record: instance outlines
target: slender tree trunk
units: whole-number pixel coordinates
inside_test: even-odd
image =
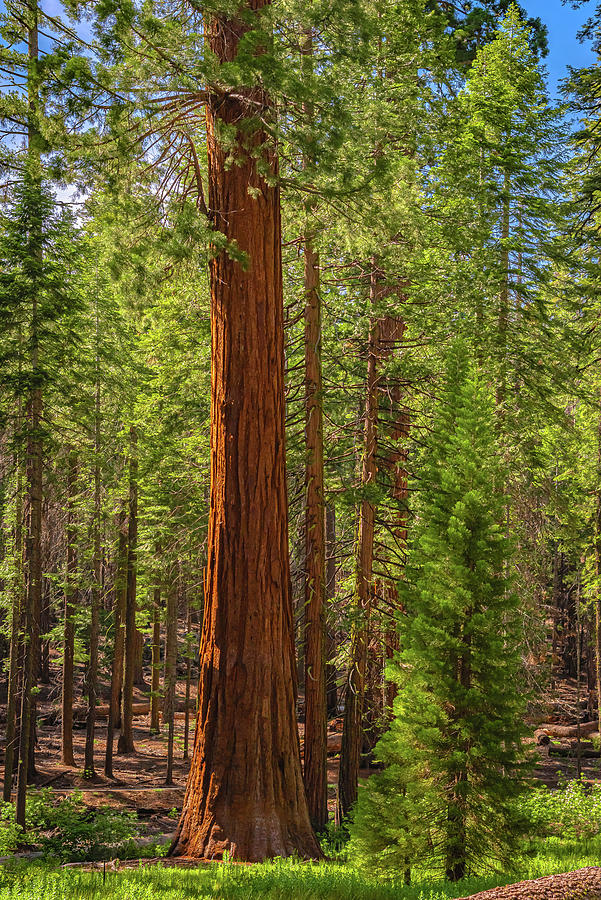
[[[34,670],[35,634],[40,632],[37,618],[41,605],[41,584],[42,474],[42,441],[40,433],[41,425],[42,399],[41,389],[37,386],[31,393],[27,462],[27,538],[25,544],[25,643],[20,736],[16,815],[17,824],[25,825],[25,804],[28,779],[32,777],[32,759],[34,744],[36,703],[32,692],[34,685]],[[34,309],[33,332],[37,335],[37,309]],[[34,371],[37,370],[37,337],[34,349]]]
[[[31,387],[27,412],[28,417],[26,477],[27,523],[24,553],[25,597],[24,611],[25,625],[20,725],[18,778],[15,819],[18,825],[25,826],[25,808],[28,780],[34,775],[35,718],[36,702],[33,694],[35,667],[35,652],[38,645],[42,587],[41,548],[43,483],[42,408],[42,390],[40,380],[39,339],[39,299],[34,288],[32,300],[30,343]],[[39,80],[38,7],[37,0],[28,0],[28,56],[29,64],[27,78],[28,108],[28,145],[26,177],[32,186],[39,189],[41,185],[40,152],[40,138],[37,121],[39,110]],[[23,235],[27,241],[33,270],[38,269],[38,278],[42,273],[42,243],[41,222],[33,222],[29,235]]]
[[[176,567],[168,589],[167,604],[165,669],[163,724],[167,724],[168,728],[167,759],[167,767],[165,783],[169,785],[173,784],[174,727],[175,700],[177,676],[177,642],[178,620],[178,595],[179,579]]]
[[[137,538],[138,525],[137,519],[138,484],[137,433],[132,425],[130,432],[129,489],[127,573],[127,582],[125,623],[124,675],[122,693],[121,730],[118,742],[118,753],[126,754],[135,752],[133,737],[133,693],[135,674],[137,646],[136,615]]]
[[[160,622],[161,592],[160,587],[155,587],[154,593],[153,620],[152,661],[151,691],[150,712],[150,730],[151,734],[156,734],[160,733],[159,714],[160,672],[160,647],[161,627]]]
[[[598,441],[597,473],[595,524],[595,603],[595,641],[597,712],[599,728],[601,732],[601,401],[600,406],[597,437]]]
[[[373,502],[365,496],[360,505],[355,585],[356,620],[354,624],[351,642],[351,654],[345,694],[345,708],[339,774],[338,803],[340,820],[348,815],[357,798],[357,790],[363,733],[362,722],[367,660],[367,648],[372,588],[375,509]],[[361,483],[365,492],[376,484],[377,466],[378,375],[377,370],[380,341],[380,323],[375,312],[378,286],[375,261],[372,261],[370,288],[371,306],[374,311],[369,338],[363,461]]]
[[[42,602],[42,606],[40,620],[40,633],[47,634],[51,628],[51,591],[50,586],[47,581],[43,581]],[[43,684],[50,684],[50,643],[47,639],[40,643],[41,650],[40,653],[40,682]]]
[[[91,778],[95,776],[94,761],[94,750],[98,680],[99,617],[101,600],[101,568],[102,562],[101,539],[101,482],[100,459],[100,399],[100,378],[98,349],[99,345],[99,328],[98,309],[96,305],[96,353],[94,437],[94,510],[93,533],[93,559],[94,581],[91,592],[90,629],[89,636],[89,662],[87,676],[88,709],[86,723],[86,734],[84,772],[85,776]]]
[[[189,737],[190,715],[189,705],[191,690],[191,674],[192,652],[192,618],[188,592],[186,590],[186,606],[187,612],[186,623],[186,671],[185,694],[184,731],[184,738],[183,759],[188,759],[189,753]]]
[[[268,147],[269,137],[259,124],[248,130],[250,111],[261,105],[263,118],[269,114],[269,99],[257,88],[242,98],[216,93],[207,106],[209,205],[215,226],[248,257],[245,266],[221,249],[211,261],[212,348],[211,489],[205,605],[199,684],[199,709],[190,774],[172,854],[220,859],[226,850],[234,859],[254,861],[277,856],[318,857],[322,855],[310,825],[302,775],[295,709],[296,689],[288,545],[284,420],[284,351],[279,190],[260,175],[256,148],[275,176],[278,160]],[[245,19],[217,17],[207,21],[207,40],[216,59],[223,63],[236,58],[239,41],[268,0],[250,0],[241,8]],[[239,129],[236,166],[227,163],[231,150],[216,139],[222,125]]]
[[[78,558],[77,549],[76,501],[77,489],[77,454],[70,450],[68,460],[68,512],[66,536],[67,540],[67,568],[64,595],[64,626],[63,659],[61,757],[64,765],[74,767],[75,763],[73,748],[73,694],[74,672],[74,613],[78,598],[77,575]]]
[[[326,685],[326,702],[328,719],[336,716],[338,712],[338,694],[336,665],[332,662],[336,654],[336,638],[333,620],[332,614],[325,617],[330,620],[327,624]],[[330,602],[334,600],[336,593],[336,513],[334,507],[327,505],[326,510],[326,596]]]
[[[305,434],[306,454],[305,477],[305,597],[304,611],[305,695],[304,778],[311,822],[316,831],[322,831],[327,823],[327,731],[325,675],[325,524],[321,348],[321,305],[319,283],[319,257],[314,248],[312,236],[308,230],[305,235],[305,384],[306,421]]]
[[[128,550],[127,517],[124,501],[119,516],[117,562],[117,573],[114,592],[114,651],[111,670],[111,691],[109,703],[109,711],[107,727],[107,737],[104,770],[106,777],[113,778],[113,750],[114,730],[118,722],[123,679],[124,650],[125,642],[125,622],[127,595],[127,570]]]
[[[3,800],[7,802],[11,801],[17,741],[17,705],[19,690],[19,665],[23,648],[21,638],[23,581],[23,485],[21,452],[17,451],[15,456],[16,484],[14,539],[14,560],[15,580],[12,601],[9,670],[7,684],[6,730],[3,793]],[[18,428],[22,427],[22,409],[19,401]]]

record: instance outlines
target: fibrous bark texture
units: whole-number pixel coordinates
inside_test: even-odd
[[[533,881],[527,881],[474,894],[458,900],[569,900],[601,900],[601,867],[590,867],[570,873],[549,876]]]
[[[305,606],[304,610],[305,666],[305,711],[304,778],[311,822],[317,831],[323,831],[328,821],[327,798],[327,742],[325,652],[325,520],[321,349],[321,305],[319,291],[319,259],[310,233],[305,235],[305,382],[306,422],[305,431],[306,453],[305,486]]]
[[[302,776],[295,710],[296,688],[289,575],[286,485],[285,479],[283,315],[279,191],[258,173],[256,153],[260,153],[276,174],[276,156],[265,147],[269,137],[257,124],[249,129],[250,114],[270,115],[268,100],[259,89],[240,95],[215,94],[207,109],[209,205],[214,225],[247,256],[241,263],[222,250],[211,260],[212,348],[211,485],[205,608],[200,665],[198,717],[190,775],[172,855],[219,859],[227,851],[232,859],[253,861],[296,854],[304,858],[321,856],[310,825]],[[207,21],[207,39],[211,50],[222,63],[235,58],[241,36],[250,26],[251,15],[244,20],[219,18]],[[236,163],[227,163],[229,153],[216,138],[220,122],[237,128]],[[268,5],[266,0],[251,0],[243,9],[251,14]]]

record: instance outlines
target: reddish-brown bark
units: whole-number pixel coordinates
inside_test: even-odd
[[[319,291],[319,258],[314,246],[312,236],[308,232],[305,236],[305,392],[306,414],[305,437],[306,460],[305,475],[305,596],[304,620],[305,702],[304,778],[311,822],[316,831],[322,831],[327,823],[327,739],[325,661],[325,523],[321,346],[321,303]]]
[[[330,618],[326,630],[326,645],[327,649],[326,656],[326,702],[328,719],[336,716],[338,712],[338,694],[336,664],[332,662],[336,652],[336,637],[334,625]],[[335,508],[327,505],[326,510],[326,595],[328,600],[333,600],[336,593],[336,517]]]
[[[202,858],[222,858],[226,850],[233,859],[254,861],[277,856],[319,857],[320,851],[310,825],[302,776],[295,710],[296,691],[288,551],[287,505],[285,473],[283,315],[279,191],[257,172],[257,157],[247,152],[267,143],[267,134],[257,126],[248,134],[249,115],[259,108],[268,116],[268,100],[259,90],[247,91],[245,98],[216,94],[207,107],[209,205],[214,225],[247,256],[243,265],[222,249],[210,264],[212,327],[211,493],[204,619],[200,665],[199,708],[192,763],[182,813],[171,853]],[[219,18],[207,21],[208,45],[219,61],[233,60],[249,22]],[[229,152],[217,140],[218,121],[239,127],[235,164],[227,164]],[[244,9],[255,12],[269,4],[264,0],[251,0]],[[265,147],[261,152],[275,175],[275,155]]]

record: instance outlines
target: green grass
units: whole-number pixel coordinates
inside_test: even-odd
[[[402,883],[375,881],[359,873],[346,863],[307,864],[290,861],[281,861],[251,866],[217,864],[194,870],[167,869],[160,866],[106,873],[106,883],[101,872],[85,872],[75,869],[60,870],[44,864],[12,865],[0,870],[0,900],[94,900],[104,898],[119,900],[172,900],[214,898],[221,900],[387,900],[442,900],[462,896],[502,884],[599,864],[601,860],[601,839],[586,841],[552,837],[535,841],[518,865],[516,873],[499,877],[469,879],[458,885],[426,880],[407,888]]]

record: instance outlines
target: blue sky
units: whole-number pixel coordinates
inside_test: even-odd
[[[578,31],[594,9],[596,4],[592,1],[575,10],[558,0],[521,0],[523,6],[531,16],[539,16],[549,29],[549,54],[544,61],[549,73],[549,83],[552,96],[556,95],[558,82],[566,76],[568,64],[576,68],[593,62],[593,55],[588,41],[581,45],[576,36]]]

